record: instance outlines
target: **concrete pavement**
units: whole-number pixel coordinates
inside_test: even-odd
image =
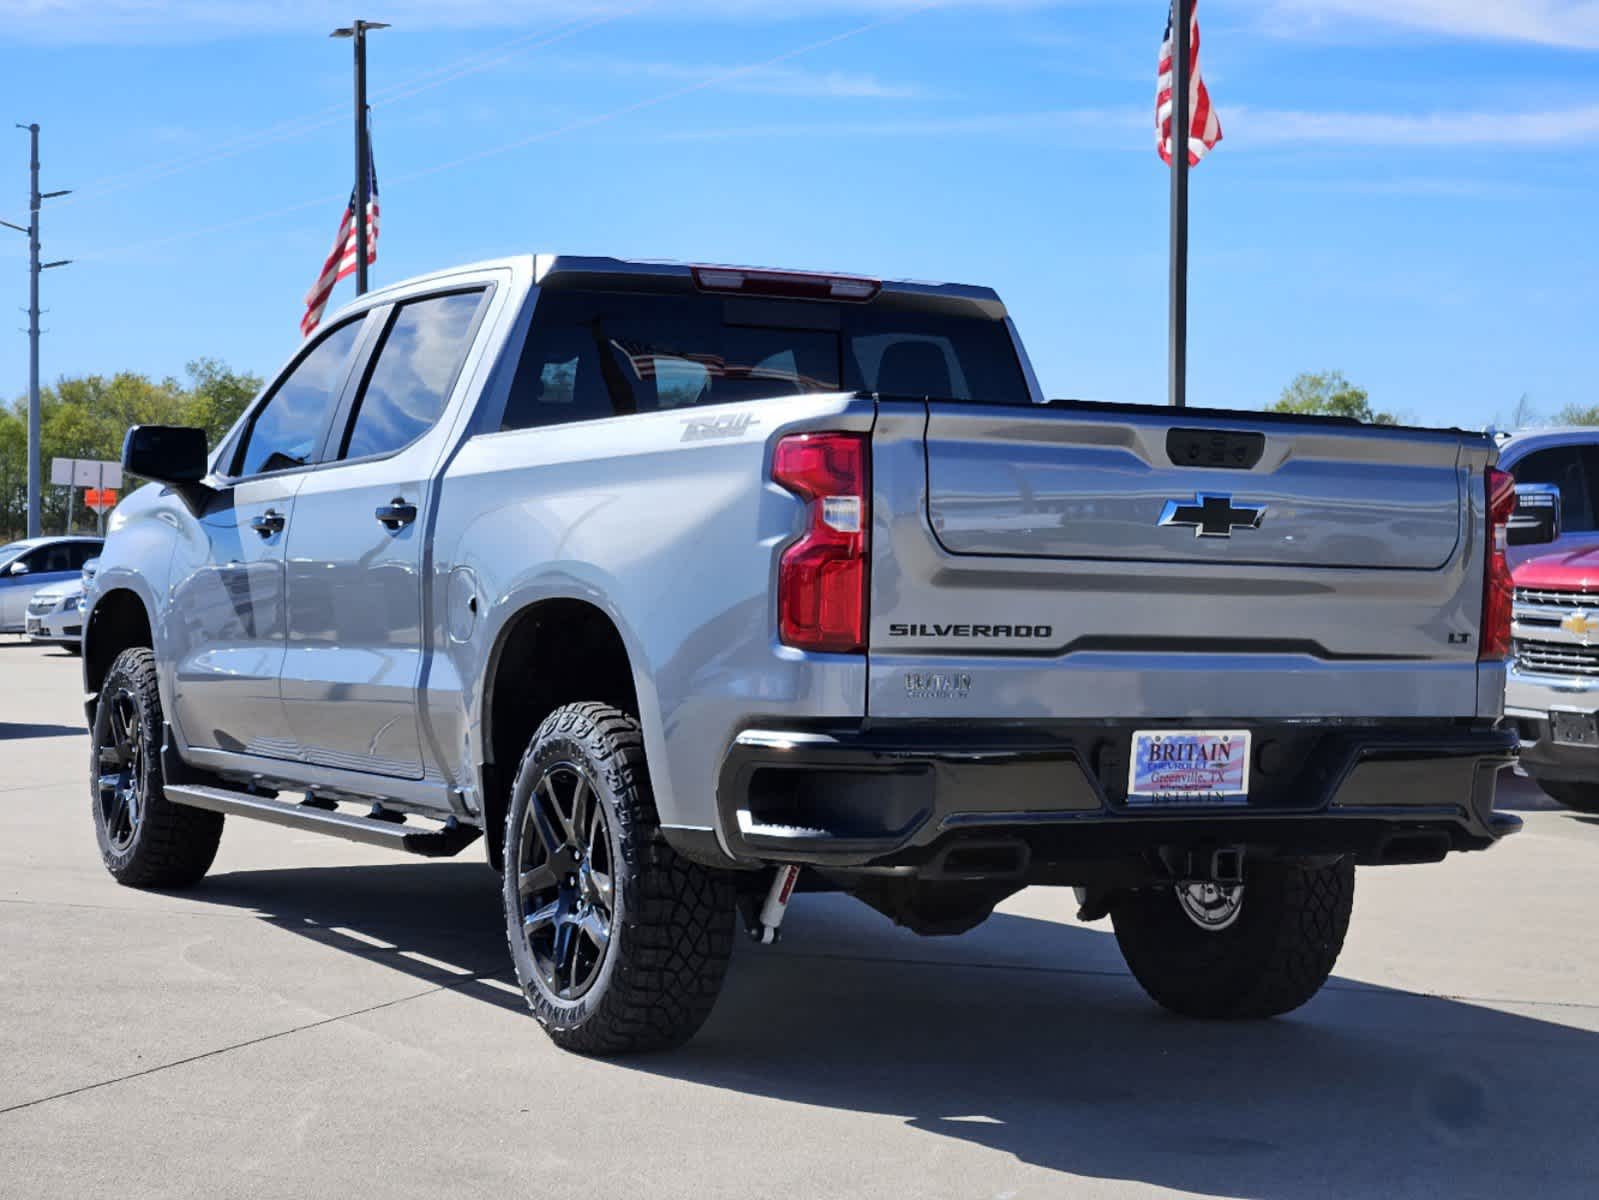
[[[424,862],[246,821],[230,820],[213,873],[193,891],[157,895],[117,887],[100,866],[90,821],[78,660],[0,637],[0,1197],[532,1195],[536,1197],[1139,1196],[1594,1196],[1599,1177],[1599,822],[1556,810],[1525,782],[1508,789],[1529,829],[1498,849],[1435,866],[1362,871],[1349,941],[1334,982],[1298,1014],[1258,1025],[1191,1024],[1155,1010],[1126,973],[1106,924],[1077,925],[1070,893],[1030,889],[964,939],[918,940],[847,899],[799,896],[779,947],[739,946],[722,1001],[705,1031],[684,1052],[598,1063],[556,1052],[525,1012],[509,976],[494,879],[476,846],[452,862]]]

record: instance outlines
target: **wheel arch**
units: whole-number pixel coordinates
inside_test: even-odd
[[[523,751],[546,716],[563,705],[585,699],[607,703],[642,720],[637,659],[619,622],[592,600],[553,595],[532,601],[508,613],[499,627],[486,662],[479,700],[479,769],[485,841],[491,863],[500,866],[500,831],[508,806],[512,778]]]
[[[97,694],[115,658],[124,650],[132,646],[144,646],[155,650],[154,623],[150,603],[136,588],[120,583],[100,591],[84,622],[82,663],[86,695],[93,697]]]

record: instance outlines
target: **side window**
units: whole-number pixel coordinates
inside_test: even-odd
[[[63,573],[74,569],[71,544],[57,543],[41,547],[28,555],[25,560],[31,573]]]
[[[501,424],[507,430],[574,422],[619,415],[773,398],[838,389],[840,372],[840,335],[833,310],[779,305],[758,307],[712,296],[564,291],[542,293]]]
[[[282,378],[264,405],[257,411],[235,454],[232,474],[242,477],[307,465],[315,453],[337,398],[364,319],[358,317],[331,331]]]
[[[471,344],[474,319],[484,294],[481,290],[426,298],[401,305],[392,317],[358,401],[340,458],[352,459],[392,453],[413,442],[438,421]]]
[[[617,415],[607,387],[600,355],[591,331],[576,325],[536,325],[522,354],[501,427],[504,431],[596,419]]]
[[[70,558],[70,569],[80,570],[88,560],[99,555],[101,551],[101,546],[91,543],[72,543],[69,548]]]
[[[1584,448],[1569,446],[1532,452],[1510,469],[1517,482],[1551,484],[1560,487],[1562,506],[1562,531],[1567,532],[1593,532],[1596,528],[1590,472],[1586,468],[1592,456]]]

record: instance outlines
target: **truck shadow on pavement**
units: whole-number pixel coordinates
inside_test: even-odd
[[[630,1069],[757,1097],[895,1118],[930,1134],[987,1147],[1041,1168],[1090,1179],[1129,1180],[1212,1195],[1295,1198],[1311,1195],[1591,1195],[1599,1170],[1599,1031],[1599,1005],[1543,1009],[1570,1018],[1571,1025],[1336,978],[1305,1010],[1278,1021],[1236,1024],[1184,1022],[1153,1007],[1126,973],[1107,926],[1089,928],[1002,913],[965,939],[914,939],[847,898],[806,895],[795,901],[783,944],[767,950],[740,942],[720,1004],[700,1036],[679,1052],[621,1060]],[[282,928],[509,1009],[522,1010],[520,997],[509,992],[496,879],[482,864],[454,863],[235,872],[214,877],[184,899],[254,909]],[[939,1170],[937,1140],[911,1172]]]
[[[53,723],[34,723],[0,722],[0,741],[8,740],[71,736],[82,736],[85,732],[84,726],[72,726]]]

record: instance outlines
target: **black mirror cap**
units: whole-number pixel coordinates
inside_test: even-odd
[[[125,437],[122,453],[122,466],[126,472],[159,482],[175,485],[193,484],[202,480],[208,472],[208,446],[204,430],[191,427],[148,425],[138,425],[130,428]]]
[[[1526,483],[1516,485],[1516,506],[1507,529],[1507,544],[1512,545],[1544,545],[1557,541],[1561,532],[1561,498],[1559,486],[1549,484]]]

